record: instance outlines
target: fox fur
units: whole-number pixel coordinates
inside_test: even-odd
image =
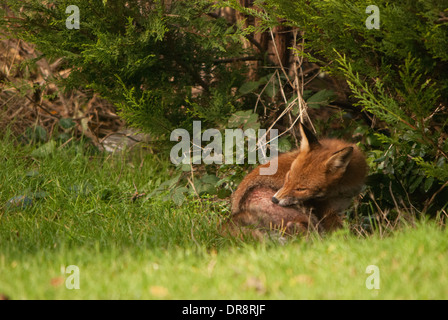
[[[337,139],[326,139],[318,140],[310,130],[300,123],[301,142],[299,150],[282,154],[270,161],[278,161],[277,172],[272,175],[260,175],[260,167],[270,167],[269,163],[258,166],[244,178],[231,198],[231,223],[235,226],[250,226],[261,230],[278,229],[291,234],[301,233],[313,230],[324,232],[336,230],[342,226],[342,221],[340,215],[351,203],[352,199],[360,193],[367,173],[367,166],[365,157],[356,145]]]

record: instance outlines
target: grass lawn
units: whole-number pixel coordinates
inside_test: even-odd
[[[170,202],[142,197],[132,201],[135,191],[148,193],[160,183],[161,176],[168,168],[150,155],[126,158],[122,155],[111,156],[85,152],[80,145],[54,146],[36,151],[36,147],[14,145],[7,136],[0,143],[0,295],[15,299],[448,299],[448,232],[433,222],[422,221],[413,226],[405,227],[386,237],[375,234],[366,238],[360,238],[344,230],[323,238],[291,239],[285,243],[271,240],[260,243],[250,241],[244,242],[219,235],[217,227],[221,218],[228,212],[226,206],[204,201],[191,201],[179,207]],[[366,282],[371,283],[369,275],[375,276],[380,289],[367,289]],[[366,268],[371,265],[378,266],[374,274],[366,273]]]

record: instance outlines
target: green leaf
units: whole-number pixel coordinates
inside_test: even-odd
[[[424,176],[418,176],[409,187],[409,192],[412,193],[416,190],[423,180],[424,178]]]
[[[260,86],[260,82],[256,81],[254,82],[247,82],[242,85],[239,89],[239,92],[244,95],[250,93],[254,91]]]
[[[200,179],[196,179],[194,183],[195,187],[196,190],[199,195],[209,194],[213,195],[216,194],[217,190],[216,185],[219,181],[219,178],[213,175],[205,175]]]
[[[186,172],[188,172],[192,170],[192,168],[190,164],[182,164],[180,165],[181,171]]]
[[[228,127],[231,128],[237,128],[248,123],[253,123],[257,121],[258,119],[258,115],[254,114],[252,110],[247,110],[245,111],[238,111],[236,112],[229,118],[228,123]]]
[[[185,187],[175,188],[174,190],[171,197],[173,201],[177,206],[181,206],[184,202],[186,200],[186,196],[183,194],[189,190]]]
[[[260,129],[261,126],[259,122],[258,121],[258,114],[254,113],[252,113],[249,117],[247,121],[244,125],[243,128],[244,130],[251,129],[257,130]]]
[[[279,85],[274,81],[270,81],[266,86],[264,93],[265,93],[271,98],[275,97],[277,94],[279,89]]]
[[[288,138],[289,137],[281,137],[278,142],[278,151],[281,152],[287,152],[291,150],[292,149],[292,145]]]
[[[64,142],[68,141],[71,137],[71,135],[65,132],[62,133],[57,136],[57,139],[63,142]]]
[[[313,91],[311,90],[303,90],[302,98],[306,101],[308,99],[313,95]]]
[[[224,199],[230,196],[232,192],[230,190],[226,189],[222,189],[218,190],[217,194],[218,198],[223,199]]]
[[[42,142],[45,142],[47,139],[47,133],[46,129],[41,126],[37,125],[34,127],[28,127],[26,130],[26,136],[31,140]]]
[[[379,163],[383,162],[387,159],[387,155],[384,155],[372,161],[375,163]]]
[[[162,183],[159,187],[160,188],[166,187],[166,189],[171,189],[179,180],[181,176],[181,173],[180,173],[174,177],[173,178]]]
[[[299,110],[299,106],[298,101],[296,100],[291,110],[292,115],[295,116],[298,114]],[[286,106],[288,106],[296,99],[297,99],[297,94],[294,93],[291,98],[287,101]]]
[[[76,124],[71,118],[62,118],[59,120],[59,124],[62,128],[67,129],[73,128]]]
[[[44,144],[38,148],[32,151],[31,156],[38,158],[48,157],[50,155],[56,150],[56,142],[53,140],[50,141]]]
[[[40,141],[46,141],[47,139],[47,133],[46,129],[40,126],[36,126],[34,131],[36,136],[36,139]]]
[[[214,175],[206,174],[208,175],[204,175],[200,180],[204,183],[212,184],[215,185],[219,180],[219,178]]]
[[[309,106],[310,107],[315,108],[319,107],[323,105],[327,105],[335,96],[335,95],[334,91],[325,89],[319,91],[313,95],[306,101]]]
[[[424,190],[426,194],[429,191],[433,184],[435,179],[433,178],[435,177],[427,177],[424,184]]]
[[[297,97],[297,95],[295,92],[287,102],[286,105],[288,105],[292,103]]]

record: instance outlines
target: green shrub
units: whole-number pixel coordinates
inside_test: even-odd
[[[11,37],[18,37],[36,45],[38,50],[48,58],[65,58],[61,68],[71,68],[71,72],[67,79],[59,79],[67,89],[82,88],[96,92],[116,104],[122,117],[130,124],[159,137],[168,135],[174,129],[180,127],[188,129],[193,119],[201,119],[212,124],[221,123],[235,110],[236,98],[231,89],[241,86],[245,68],[233,60],[246,54],[241,45],[241,34],[223,18],[216,17],[212,1],[206,0],[184,1],[148,1],[132,0],[96,1],[66,0],[48,3],[37,0],[15,1],[5,1],[14,14],[4,12],[0,23]],[[70,16],[65,9],[71,4],[79,7],[80,29],[68,29],[65,22]]]

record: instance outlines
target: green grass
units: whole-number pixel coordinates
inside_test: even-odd
[[[49,154],[32,153],[36,146],[20,146],[9,141],[11,137],[5,137],[0,143],[0,275],[0,294],[13,299],[447,299],[448,232],[433,222],[422,221],[413,226],[404,227],[385,238],[376,233],[366,238],[359,238],[344,230],[323,238],[291,239],[284,244],[271,240],[261,243],[251,241],[243,242],[219,235],[217,227],[222,216],[227,213],[226,207],[205,201],[188,201],[181,208],[170,202],[142,197],[134,201],[130,200],[135,191],[149,193],[164,179],[169,179],[168,166],[149,155],[111,156],[87,152],[81,145],[58,147]],[[370,265],[378,266],[380,273],[380,289],[366,289],[366,268]],[[70,265],[78,266],[80,289],[68,289],[66,285],[72,274],[64,271]],[[24,207],[7,204],[12,198],[27,195],[33,202]]]

